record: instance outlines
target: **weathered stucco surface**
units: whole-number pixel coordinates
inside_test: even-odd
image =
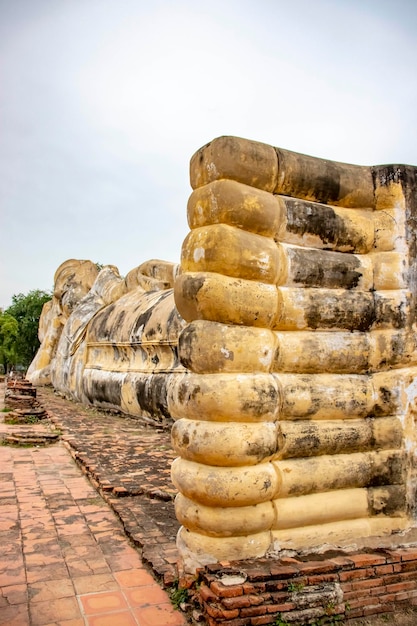
[[[91,261],[69,260],[62,264],[55,274],[55,285],[52,303],[46,305],[40,320],[41,347],[28,371],[28,379],[37,384],[52,384],[56,390],[80,402],[118,410],[158,422],[170,417],[167,402],[167,388],[179,373],[185,371],[178,359],[177,346],[179,333],[186,324],[175,308],[173,292],[175,265],[164,261],[148,261],[131,271],[123,279],[115,266],[105,266],[100,272]]]
[[[173,419],[172,443],[179,456],[172,466],[172,479],[179,492],[175,507],[182,526],[177,542],[188,570],[212,561],[242,559],[282,552],[354,545],[356,539],[398,533],[398,538],[415,524],[416,476],[416,272],[416,168],[402,165],[363,167],[326,161],[234,137],[221,137],[200,149],[191,159],[191,194],[188,205],[189,233],[184,241],[180,266],[150,260],[121,279],[115,267],[106,267],[99,273],[90,262],[69,261],[58,269],[53,302],[45,310],[40,324],[42,345],[28,375],[36,383],[52,382],[56,388],[80,401],[111,407],[153,420]]]

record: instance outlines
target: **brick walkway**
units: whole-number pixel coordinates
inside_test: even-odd
[[[170,480],[170,465],[175,456],[171,448],[169,431],[141,425],[138,420],[85,408],[56,396],[51,389],[38,388],[38,399],[47,411],[54,425],[62,431],[62,440],[93,483],[120,518],[126,533],[136,545],[142,549],[142,557],[167,584],[172,583],[177,575],[175,564],[178,556],[175,540],[179,525],[175,517],[173,501],[176,492]]]
[[[63,441],[46,447],[0,447],[0,626],[179,626],[187,623],[182,614],[173,609],[168,596],[155,579],[147,563],[156,562],[154,570],[168,578],[174,576],[175,546],[174,540],[177,523],[173,521],[172,489],[169,483],[169,459],[173,456],[160,446],[169,445],[169,434],[143,430],[133,421],[115,416],[99,417],[45,391],[38,395],[63,432]],[[69,446],[84,466],[84,473],[91,472],[96,486],[103,489],[109,503],[105,502],[68,453]],[[0,417],[0,434],[28,428],[39,432],[47,425],[17,426],[7,425]],[[156,461],[153,467],[158,475],[141,474],[147,454]],[[143,559],[140,551],[129,542],[125,531],[148,552],[151,558]],[[123,465],[131,455],[132,461],[123,474]],[[161,480],[157,467],[163,468],[165,479]],[[166,521],[158,526],[159,516],[164,516]],[[4,390],[0,385],[0,402],[4,396]],[[135,489],[138,495],[129,495]]]

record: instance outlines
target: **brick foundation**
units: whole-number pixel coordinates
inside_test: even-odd
[[[381,613],[392,613],[398,606],[417,606],[417,547],[405,549],[391,549],[352,553],[332,552],[310,558],[260,559],[210,565],[198,571],[196,599],[200,602],[204,616],[209,626],[254,626],[277,623],[277,617],[284,623],[298,624],[329,623]]]

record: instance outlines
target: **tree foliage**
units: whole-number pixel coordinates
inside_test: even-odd
[[[39,290],[32,290],[27,295],[21,294],[12,296],[12,304],[2,315],[14,318],[18,326],[17,333],[11,342],[12,352],[12,361],[8,362],[14,365],[19,364],[27,367],[33,359],[39,347],[38,330],[39,320],[43,306],[47,301],[51,299],[51,294],[47,292]]]
[[[4,371],[7,372],[10,366],[16,362],[15,344],[18,333],[18,322],[13,316],[0,310],[0,361]]]

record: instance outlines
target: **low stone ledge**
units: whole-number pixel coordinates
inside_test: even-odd
[[[22,446],[22,447],[29,446],[45,446],[58,442],[60,435],[57,433],[50,433],[42,432],[44,433],[24,432],[12,432],[9,434],[3,435],[2,440],[3,445]]]

